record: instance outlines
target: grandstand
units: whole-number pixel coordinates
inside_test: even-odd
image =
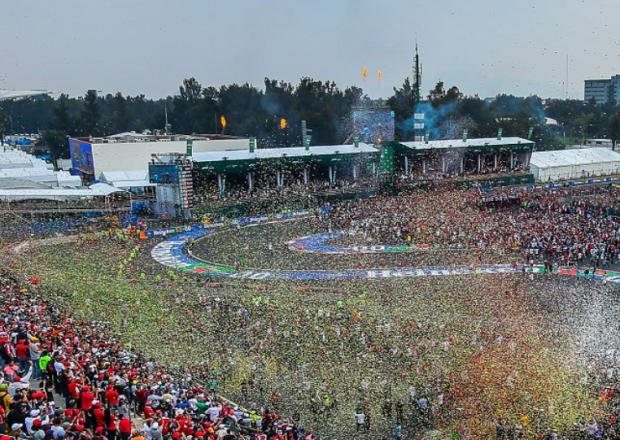
[[[15,189],[0,189],[0,216],[3,225],[31,224],[40,222],[57,221],[82,220],[87,218],[106,217],[114,216],[118,218],[131,216],[132,198],[131,193],[105,184],[94,184],[89,188],[81,189],[43,188]]]

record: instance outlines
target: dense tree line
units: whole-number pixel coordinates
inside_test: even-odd
[[[530,128],[533,128],[532,140],[536,141],[537,149],[551,149],[562,148],[565,142],[579,143],[588,138],[607,138],[615,142],[620,140],[620,106],[613,104],[598,105],[593,101],[549,99],[544,100],[537,96],[519,97],[501,94],[491,99],[482,99],[477,96],[465,96],[454,86],[446,90],[441,80],[428,94],[427,101],[416,104],[413,101],[413,89],[409,79],[405,79],[402,88],[394,88],[394,95],[387,100],[388,105],[394,110],[397,123],[396,136],[398,140],[409,140],[416,134],[414,128],[414,113],[424,113],[426,126],[430,139],[461,138],[464,129],[468,130],[468,137],[495,137],[501,127],[504,136],[528,137]],[[549,124],[546,118],[551,118],[557,121],[557,125]]]
[[[504,136],[528,137],[530,127],[534,128],[532,136],[539,148],[559,148],[559,138],[599,138],[620,139],[620,109],[615,105],[602,105],[576,100],[543,100],[536,96],[522,97],[499,95],[488,101],[475,96],[464,96],[456,86],[446,89],[442,81],[429,91],[425,101],[416,104],[413,87],[408,78],[387,100],[371,101],[358,86],[341,89],[333,82],[302,78],[297,85],[266,78],[262,90],[249,84],[232,84],[219,87],[203,87],[194,77],[183,80],[177,95],[155,100],[143,96],[124,96],[120,93],[103,95],[90,91],[78,99],[67,96],[32,98],[3,102],[0,111],[0,135],[20,133],[41,133],[43,142],[55,157],[68,157],[67,136],[101,136],[128,131],[164,132],[166,115],[174,133],[190,134],[197,133],[207,134],[222,133],[232,135],[257,137],[260,148],[282,146],[301,145],[301,121],[305,120],[313,135],[312,143],[316,145],[340,144],[352,134],[351,106],[386,104],[395,113],[396,140],[411,140],[414,136],[414,113],[424,113],[426,128],[431,139],[460,138],[466,128],[470,137],[494,137],[501,127]],[[557,119],[558,125],[546,125],[545,117]]]

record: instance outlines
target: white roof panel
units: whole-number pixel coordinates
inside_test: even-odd
[[[115,192],[121,192],[122,190],[103,184],[96,184],[86,189],[64,189],[60,188],[40,189],[0,189],[0,200],[8,201],[34,199],[55,199],[62,200],[68,197],[87,197],[106,196]]]
[[[268,149],[256,149],[254,153],[250,153],[249,150],[218,151],[194,153],[192,159],[197,162],[211,162],[229,160],[253,160],[270,159],[286,157],[304,157],[325,155],[346,154],[375,153],[380,150],[364,143],[359,143],[359,148],[352,145],[318,146],[313,146],[308,150],[303,147],[280,148]]]
[[[30,168],[0,168],[0,178],[22,178],[38,176],[54,176],[54,171],[46,168],[38,167],[32,167]]]
[[[474,147],[493,146],[516,145],[521,144],[528,145],[532,145],[535,143],[529,140],[517,137],[504,137],[500,140],[493,138],[482,138],[468,139],[464,142],[462,139],[440,140],[430,141],[426,144],[424,141],[406,142],[398,142],[404,146],[413,149],[434,149],[459,148]]]
[[[147,180],[141,181],[137,181],[131,180],[133,181],[116,181],[112,183],[113,186],[119,188],[143,187],[156,187],[157,185],[158,184],[151,183]]]
[[[39,90],[15,91],[0,90],[0,100],[11,99],[15,99],[19,98],[37,96],[51,94],[52,92],[45,91]]]
[[[131,181],[148,181],[148,170],[134,170],[132,171],[106,171],[102,172],[100,176],[100,180],[113,184],[120,181],[126,182]]]
[[[577,149],[535,152],[532,155],[530,164],[540,169],[556,167],[572,166],[614,162],[620,162],[620,154],[607,148],[587,148],[583,149]]]

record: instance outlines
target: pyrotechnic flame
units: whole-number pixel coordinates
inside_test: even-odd
[[[362,76],[365,80],[367,77],[367,68],[365,67],[363,67]]]
[[[381,81],[382,77],[382,72],[380,69],[377,73],[377,78],[379,82]]]
[[[222,115],[220,119],[220,120],[222,126],[222,130],[224,131],[227,125],[227,122],[225,116]]]
[[[281,117],[280,124],[280,129],[283,130],[287,127],[288,124],[286,119],[282,118]]]

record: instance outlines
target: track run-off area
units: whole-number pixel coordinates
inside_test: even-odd
[[[400,278],[434,276],[445,276],[483,274],[499,274],[519,272],[544,273],[543,265],[529,266],[525,268],[521,265],[495,264],[459,266],[410,267],[375,269],[305,270],[278,270],[266,268],[262,269],[240,270],[224,265],[200,261],[185,254],[184,249],[188,243],[229,227],[240,227],[299,220],[312,214],[308,211],[298,211],[268,216],[258,216],[241,218],[230,221],[162,229],[148,231],[147,236],[151,237],[175,235],[152,248],[151,255],[155,261],[172,269],[217,277],[258,280],[315,280]],[[306,237],[286,243],[290,250],[319,253],[351,253],[408,252],[429,249],[424,245],[419,245],[412,248],[392,245],[379,246],[339,247],[326,245],[322,242],[350,234],[344,233],[330,233]],[[598,270],[594,273],[576,268],[559,268],[557,274],[562,275],[584,277],[612,282],[620,282],[620,273]]]

